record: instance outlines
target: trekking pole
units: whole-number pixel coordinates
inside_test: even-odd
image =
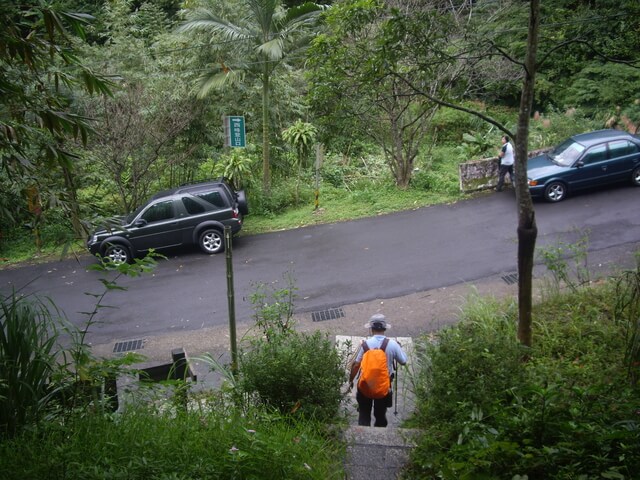
[[[395,371],[395,379],[394,377],[395,383],[395,394],[394,411],[394,415],[397,416],[398,414],[398,408],[397,410],[398,402],[398,383],[399,367],[398,363],[394,359]]]

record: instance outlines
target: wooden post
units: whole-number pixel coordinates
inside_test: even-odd
[[[315,205],[314,210],[318,210],[319,206],[319,187],[320,169],[322,165],[323,161],[324,150],[322,144],[316,144],[316,157],[315,168],[316,172],[315,179]]]

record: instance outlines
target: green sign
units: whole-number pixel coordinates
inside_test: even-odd
[[[246,147],[246,140],[245,129],[244,116],[224,116],[225,142],[225,146],[232,147]]]

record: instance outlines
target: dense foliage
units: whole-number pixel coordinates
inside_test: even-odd
[[[532,349],[525,352],[515,339],[515,306],[474,298],[460,324],[440,333],[437,344],[423,343],[422,368],[417,380],[420,407],[416,420],[425,433],[413,455],[411,475],[446,479],[497,478],[559,479],[580,478],[634,478],[640,463],[640,386],[638,382],[638,309],[640,305],[640,270],[636,269],[597,287],[586,287],[569,294],[558,291],[535,308],[536,340]]]
[[[300,149],[281,134],[306,124],[325,145],[326,156],[341,157],[341,162],[323,165],[320,189],[383,153],[387,176],[401,187],[432,191],[444,183],[439,171],[454,171],[463,155],[446,156],[445,165],[438,165],[445,152],[458,147],[468,155],[482,155],[499,139],[497,124],[513,129],[515,115],[504,113],[517,104],[522,76],[519,63],[524,58],[526,10],[522,2],[463,1],[459,2],[331,1],[319,24],[310,22],[319,9],[303,2],[220,0],[109,1],[60,0],[46,5],[34,0],[15,5],[5,2],[0,11],[6,28],[0,35],[0,162],[1,251],[7,251],[8,241],[32,242],[38,250],[81,237],[92,222],[131,210],[156,191],[188,182],[203,180],[226,169],[215,166],[226,161],[221,115],[245,114],[249,146],[243,156],[242,182],[257,215],[272,215],[312,200],[316,178],[312,161],[300,162]],[[640,118],[638,70],[638,3],[632,0],[595,2],[565,0],[543,4],[535,109],[546,119],[569,112],[588,119],[597,128],[606,124],[634,130]],[[463,105],[496,121],[495,125],[436,108],[426,94]],[[277,40],[262,42],[259,32],[281,33]],[[536,146],[553,144],[552,139],[536,137]],[[259,24],[260,12],[267,13],[271,23]],[[265,192],[265,174],[274,186]],[[456,122],[440,122],[445,116],[456,117]]]

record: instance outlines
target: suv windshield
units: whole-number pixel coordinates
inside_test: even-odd
[[[564,166],[571,166],[580,156],[584,152],[585,148],[584,146],[570,139],[561,144],[548,154],[553,161],[559,165]]]

